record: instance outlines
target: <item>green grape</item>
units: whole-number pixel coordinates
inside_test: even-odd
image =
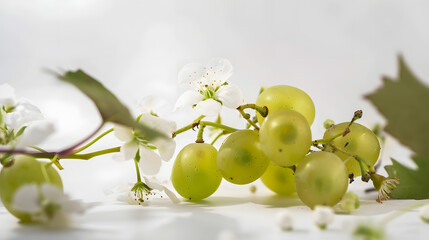
[[[29,184],[36,184],[41,185],[48,182],[42,171],[42,167],[46,167],[46,163],[37,161],[36,159],[30,156],[22,155],[14,155],[13,165],[8,167],[3,167],[0,173],[0,197],[7,210],[13,215],[24,222],[28,222],[32,220],[29,214],[20,212],[13,209],[12,205],[15,192],[24,185]],[[46,171],[50,181],[49,183],[54,185],[62,189],[63,188],[61,179],[59,174],[52,166],[48,166]]]
[[[281,167],[273,163],[270,163],[265,173],[261,176],[261,180],[264,184],[266,186],[271,190],[276,193],[280,195],[290,195],[296,192],[294,177],[294,171],[290,168]]]
[[[303,91],[297,88],[291,86],[283,85],[278,85],[266,88],[265,88],[263,92],[259,95],[256,101],[256,105],[261,106],[267,106],[268,110],[268,115],[278,110],[285,109],[294,110],[302,114],[307,120],[311,127],[315,117],[315,109],[314,104],[311,98]],[[264,118],[257,112],[257,118],[259,123],[261,124],[264,122]]]
[[[279,110],[270,114],[262,125],[260,131],[260,142],[263,151],[270,160],[281,167],[288,167],[299,163],[305,156],[308,152],[312,143],[311,140],[311,130],[307,121],[304,116],[297,112],[292,110]]]
[[[348,175],[347,170],[342,160],[333,153],[319,151],[321,152],[314,152],[306,156],[302,162],[297,167],[295,174],[295,182],[296,190],[300,199],[308,206],[312,208],[317,205],[324,205],[333,206],[340,201],[347,190],[348,184]]]
[[[216,165],[217,150],[212,145],[204,143],[193,143],[184,147],[177,156],[173,166],[171,178],[173,186],[180,195],[185,198],[191,200],[200,200],[208,197],[214,193],[218,188],[222,179],[221,175]]]
[[[230,182],[236,184],[247,184],[252,182],[259,178],[264,172],[268,166],[269,160],[262,150],[259,141],[258,132],[251,130],[241,130],[231,134],[220,147],[217,159],[217,165],[225,179]]]
[[[332,142],[335,146],[350,153],[358,155],[366,159],[372,167],[377,161],[380,153],[380,144],[378,139],[376,135],[369,129],[357,123],[353,123],[350,127],[350,132],[345,136],[340,136],[334,139]],[[328,144],[326,150],[333,152],[342,159],[345,163],[349,173],[354,175],[354,177],[361,176],[361,172],[359,164],[354,158],[333,149]],[[345,122],[333,126],[326,130],[323,138],[330,138],[336,135],[344,132],[349,123]]]

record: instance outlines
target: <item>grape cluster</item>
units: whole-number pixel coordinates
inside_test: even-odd
[[[280,85],[264,89],[257,99],[255,106],[263,107],[269,111],[263,116],[260,111],[256,111],[255,122],[259,123],[260,128],[238,130],[231,133],[222,144],[218,151],[211,145],[204,143],[193,143],[183,148],[178,155],[173,166],[172,177],[172,183],[178,193],[185,198],[193,200],[198,200],[206,198],[215,192],[220,184],[222,178],[234,184],[248,184],[260,178],[269,189],[280,195],[290,195],[296,192],[303,203],[312,208],[317,205],[325,205],[332,206],[338,203],[347,191],[349,179],[363,174],[362,178],[367,178],[379,156],[380,146],[377,136],[369,129],[354,122],[360,115],[354,117],[352,121],[329,126],[326,131],[323,139],[313,141],[310,127],[314,120],[315,114],[315,108],[312,100],[305,92],[295,87]],[[312,146],[321,151],[311,150]]]

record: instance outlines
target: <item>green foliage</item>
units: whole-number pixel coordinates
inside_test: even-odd
[[[165,135],[143,124],[136,122],[126,107],[107,89],[98,81],[81,70],[78,70],[74,72],[69,71],[62,75],[56,75],[61,80],[67,82],[75,86],[93,101],[102,117],[103,123],[108,122],[112,122],[133,128],[140,132],[148,141],[160,137],[166,137]]]
[[[400,183],[396,189],[391,194],[392,198],[407,199],[420,199],[429,198],[429,149],[428,145],[429,129],[429,88],[420,81],[409,69],[402,57],[399,57],[399,75],[397,79],[393,79],[388,77],[383,78],[384,85],[372,93],[366,96],[376,107],[379,111],[387,120],[386,131],[404,145],[410,148],[416,154],[412,158],[418,167],[417,171],[406,167],[394,160],[392,166],[386,166],[386,170],[391,178],[400,178]]]

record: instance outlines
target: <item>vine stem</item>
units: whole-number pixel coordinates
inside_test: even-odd
[[[140,157],[139,150],[136,154],[136,155],[134,159],[135,166],[137,178],[137,182],[140,183],[138,182],[142,182],[141,177],[140,170],[138,164],[139,160],[140,162]]]
[[[74,154],[62,157],[61,159],[72,159],[89,160],[94,157],[117,152],[120,152],[120,147],[114,147],[112,148],[106,149],[89,153],[85,154]],[[50,159],[54,157],[55,155],[56,154],[46,153],[44,154],[39,154],[36,156],[34,157],[41,158],[46,158]]]
[[[30,155],[35,157],[44,158],[51,158],[55,156],[56,155],[58,155],[58,158],[70,158],[71,154],[75,148],[81,145],[87,141],[91,138],[101,129],[104,124],[101,124],[96,130],[87,137],[81,141],[73,145],[72,146],[58,152],[44,152],[46,151],[39,152],[35,152],[29,151],[22,149],[0,149],[0,153],[21,154]]]
[[[101,134],[90,142],[74,151],[75,154],[80,152],[86,149],[91,146],[106,135],[112,132],[113,132],[113,130],[115,129],[111,128]]]

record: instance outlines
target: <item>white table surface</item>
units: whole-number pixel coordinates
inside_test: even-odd
[[[356,223],[364,221],[376,221],[391,213],[418,201],[415,200],[390,200],[380,204],[375,201],[376,193],[364,194],[362,190],[368,186],[358,182],[350,188],[359,194],[361,199],[361,207],[350,215],[336,215],[334,221],[325,232],[318,230],[312,222],[310,209],[301,203],[297,197],[286,198],[273,195],[258,182],[254,184],[257,186],[257,192],[253,194],[249,192],[249,186],[236,186],[223,182],[221,189],[208,199],[197,203],[185,202],[174,204],[165,198],[153,199],[148,206],[129,205],[109,200],[103,203],[97,203],[83,215],[74,218],[70,228],[61,230],[51,229],[36,225],[27,225],[21,224],[1,206],[0,209],[0,239],[71,239],[188,239],[217,239],[221,240],[240,239],[352,239],[350,231]],[[428,239],[429,233],[429,225],[424,223],[419,217],[418,208],[407,212],[387,224],[387,239]],[[294,230],[290,232],[282,232],[275,223],[275,215],[284,208],[289,208],[295,215],[295,223]]]

